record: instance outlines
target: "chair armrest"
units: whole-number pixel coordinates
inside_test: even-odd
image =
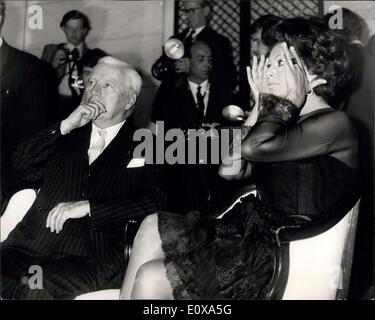
[[[299,240],[310,238],[325,232],[331,228],[335,225],[351,210],[359,206],[360,199],[357,202],[353,201],[345,201],[345,203],[341,203],[340,207],[334,208],[327,212],[326,212],[324,217],[317,219],[311,221],[307,223],[285,225],[277,228],[275,231],[279,243],[282,243]],[[356,204],[353,206],[353,202]]]
[[[125,266],[126,268],[129,261],[129,260],[132,247],[135,236],[143,219],[130,219],[126,224],[124,234],[124,239],[125,243],[124,250]]]

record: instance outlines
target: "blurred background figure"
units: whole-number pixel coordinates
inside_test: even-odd
[[[86,88],[88,84],[89,77],[92,70],[101,58],[107,56],[107,53],[102,50],[98,48],[96,48],[86,52],[78,62],[77,65],[78,72],[80,81],[79,83],[82,97],[84,94],[84,88]]]
[[[282,18],[274,15],[265,15],[255,20],[252,24],[250,28],[251,40],[251,55],[250,60],[251,58],[250,66],[252,63],[252,59],[255,54],[259,59],[261,55],[265,55],[265,56],[269,53],[270,49],[263,41],[262,36],[263,30],[264,33],[275,25],[283,20]]]
[[[182,41],[185,47],[185,57],[178,60],[175,64],[175,72],[177,75],[189,73],[189,66],[190,60],[186,55],[186,54],[190,52],[191,45],[196,41],[202,41],[208,44],[212,51],[213,68],[211,77],[213,82],[217,82],[226,87],[233,89],[237,86],[237,75],[235,66],[233,61],[232,48],[229,40],[225,37],[209,27],[209,20],[212,8],[212,1],[208,0],[184,0],[186,1],[179,1],[183,8],[183,13],[186,17],[188,26],[185,30],[173,37]],[[171,83],[173,85],[175,77],[172,77]],[[158,63],[159,59],[154,63]]]
[[[344,28],[343,32],[348,36],[350,43],[350,51],[351,65],[353,78],[350,97],[347,101],[346,110],[352,118],[357,121],[359,137],[360,167],[362,171],[362,191],[361,210],[359,215],[356,244],[354,255],[352,277],[351,298],[356,299],[363,298],[365,293],[374,282],[374,243],[374,121],[375,99],[375,58],[367,49],[364,44],[368,41],[369,30],[364,19],[348,9],[343,8],[343,24]]]
[[[66,13],[61,20],[60,26],[64,33],[67,41],[65,43],[45,45],[41,59],[51,64],[56,71],[58,80],[58,90],[60,97],[59,107],[60,119],[64,119],[79,104],[80,96],[80,91],[75,84],[78,78],[77,64],[80,59],[89,49],[86,44],[85,40],[91,28],[90,22],[87,16],[81,12],[76,10],[73,10]]]
[[[375,34],[373,34],[370,38],[367,45],[367,48],[372,55],[375,56]]]
[[[54,122],[56,117],[55,110],[55,106],[57,98],[57,93],[55,87],[53,71],[48,64],[44,63],[34,56],[28,53],[19,50],[9,45],[2,36],[2,30],[5,19],[5,1],[0,0],[0,80],[1,96],[0,100],[1,114],[1,139],[0,143],[1,147],[1,215],[11,194],[19,188],[12,179],[11,162],[12,153],[19,143],[33,132],[47,127]]]
[[[342,36],[346,37],[349,47],[350,73],[352,78],[342,97],[338,95],[336,104],[341,104],[346,111],[356,122],[359,138],[359,154],[361,183],[361,203],[353,261],[350,295],[350,299],[362,299],[374,281],[374,263],[373,259],[374,247],[374,121],[375,99],[375,58],[365,46],[369,38],[369,29],[364,19],[360,16],[347,8],[343,8],[343,29],[338,31]],[[327,24],[332,14],[329,13],[324,18]]]
[[[212,71],[215,67],[211,48],[201,40],[194,42],[187,54],[189,61],[189,73],[182,75],[182,82],[172,88],[160,86],[154,104],[153,122],[164,121],[165,130],[178,128],[187,130],[188,128],[213,127],[225,123],[222,113],[223,107],[237,103],[237,98],[230,88],[219,82],[211,81]],[[203,212],[211,212],[223,199],[223,189],[226,181],[218,176],[218,165],[206,164],[199,164],[199,159],[196,159],[196,164],[181,165],[179,164],[168,166],[167,170],[168,174],[169,210],[183,213],[193,210],[199,210]],[[199,151],[197,147],[197,155]]]

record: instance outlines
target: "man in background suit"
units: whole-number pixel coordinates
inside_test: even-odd
[[[81,12],[76,10],[73,10],[66,13],[63,17],[60,25],[66,37],[67,42],[58,44],[49,44],[44,47],[42,59],[51,65],[56,71],[58,82],[58,91],[61,98],[60,109],[60,118],[63,119],[78,105],[80,98],[79,93],[80,95],[79,89],[73,86],[74,81],[78,76],[77,65],[80,59],[89,49],[86,44],[85,40],[91,28],[90,22],[87,16]]]
[[[208,0],[187,0],[185,1],[180,1],[183,7],[183,11],[187,19],[188,27],[182,32],[172,37],[180,40],[184,43],[185,51],[186,53],[190,52],[191,45],[196,41],[202,41],[208,44],[212,51],[213,66],[212,75],[212,79],[216,82],[220,83],[221,86],[229,88],[233,90],[237,84],[237,72],[233,60],[231,44],[225,36],[221,35],[209,27],[208,23],[212,8],[212,1]],[[175,72],[178,74],[182,74],[187,75],[189,72],[189,65],[190,61],[189,57],[184,57],[175,62]]]
[[[189,55],[189,74],[183,78],[182,82],[173,88],[160,87],[154,103],[153,121],[162,121],[166,130],[174,128],[186,129],[191,128],[198,128],[204,124],[212,127],[226,123],[221,111],[225,106],[235,104],[236,98],[229,87],[226,87],[212,79],[211,75],[213,67],[212,51],[208,45],[201,41],[196,41],[191,47]],[[219,195],[221,191],[219,179],[224,185],[225,181],[218,177],[217,173],[218,165],[174,165],[169,167],[170,210],[181,213],[196,209],[207,213],[217,205],[217,200],[221,200]],[[184,182],[176,188],[177,181]]]
[[[225,120],[222,115],[222,109],[226,106],[235,103],[236,99],[230,88],[217,81],[213,78],[212,74],[214,66],[212,49],[202,41],[196,41],[192,46],[188,53],[189,65],[189,71],[188,75],[184,75],[182,82],[172,88],[160,87],[154,102],[154,108],[153,121],[163,120],[166,129],[175,128],[195,128],[205,124],[209,124],[213,123],[222,124]]]
[[[80,294],[103,289],[120,287],[125,268],[124,247],[124,230],[126,222],[133,217],[141,218],[163,208],[164,194],[161,186],[162,178],[157,167],[153,165],[148,165],[131,158],[136,145],[133,139],[134,129],[130,117],[141,89],[142,82],[138,73],[128,64],[111,57],[103,57],[92,71],[85,94],[85,101],[64,120],[27,141],[17,150],[15,155],[18,159],[15,169],[25,184],[40,188],[34,203],[24,218],[9,235],[2,245],[1,274],[1,294],[4,299],[70,299]],[[35,289],[30,285],[29,267],[37,265],[42,269],[43,288]]]
[[[5,2],[0,0],[0,84],[1,132],[0,136],[1,160],[1,171],[0,175],[1,183],[0,189],[1,215],[9,197],[17,188],[14,180],[12,176],[11,165],[12,167],[11,155],[20,142],[34,132],[47,127],[57,120],[57,116],[54,108],[57,98],[57,94],[54,83],[53,71],[48,64],[44,63],[32,55],[17,49],[9,45],[1,35],[5,17]]]
[[[349,87],[345,88],[345,92],[349,94],[344,107],[349,115],[354,119],[357,125],[359,140],[359,166],[362,180],[361,183],[361,203],[358,220],[351,277],[351,282],[349,294],[349,299],[366,299],[366,292],[370,292],[370,287],[372,287],[372,298],[374,294],[374,246],[375,242],[374,231],[374,125],[375,99],[375,57],[371,55],[364,45],[362,41],[367,41],[368,37],[368,28],[364,19],[348,9],[343,7],[343,35],[347,37],[349,43],[350,73],[353,77]],[[326,14],[326,19],[330,18],[330,14]]]

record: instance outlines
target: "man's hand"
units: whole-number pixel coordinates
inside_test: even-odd
[[[175,69],[176,73],[187,73],[188,75],[190,68],[190,59],[185,57],[180,59],[175,62]]]
[[[79,105],[66,119],[61,122],[61,126],[60,128],[62,133],[66,134],[73,130],[81,127],[85,125],[91,121],[96,119],[102,113],[106,111],[104,104],[95,97],[90,99],[86,102]]]
[[[53,59],[51,63],[52,65],[55,69],[59,67],[60,65],[64,63],[67,57],[66,54],[65,50],[61,49],[59,49],[55,54]]]
[[[61,231],[66,220],[71,219],[77,219],[82,218],[89,214],[90,210],[89,201],[79,201],[77,202],[72,202],[60,203],[51,210],[48,215],[46,223],[46,228],[50,228],[51,232],[56,232],[57,234]]]

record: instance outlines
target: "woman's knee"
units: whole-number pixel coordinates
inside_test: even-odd
[[[166,274],[164,264],[162,260],[154,260],[146,263],[141,266],[138,271],[136,275],[135,282],[131,295],[133,299],[166,299],[171,298],[171,291],[170,287],[169,282],[166,277]]]
[[[149,240],[153,240],[153,238],[159,238],[158,231],[158,217],[157,213],[149,215],[142,221],[142,222],[137,232],[135,239],[135,241],[139,241],[141,239],[146,238],[144,237],[151,239]]]

